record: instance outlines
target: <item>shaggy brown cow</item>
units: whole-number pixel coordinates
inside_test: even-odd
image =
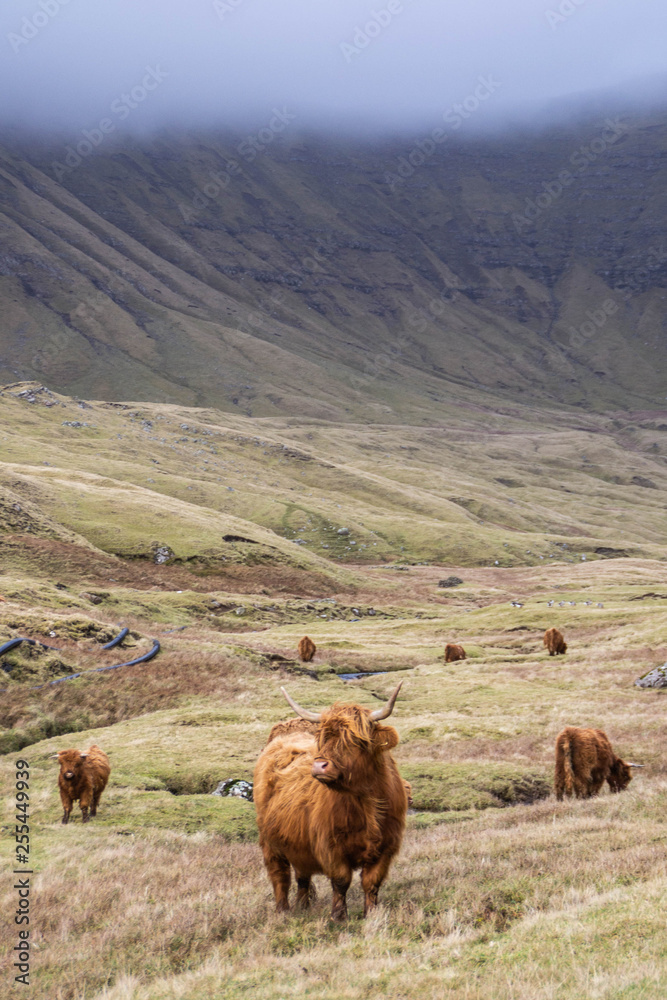
[[[611,792],[615,793],[624,790],[632,779],[631,769],[644,766],[623,761],[614,754],[610,741],[602,730],[589,728],[566,727],[556,739],[555,790],[558,801],[562,801],[563,795],[587,798],[598,794],[605,780],[607,781]]]
[[[62,823],[67,825],[74,801],[79,800],[82,814],[82,823],[89,820],[88,810],[90,806],[90,816],[95,816],[101,795],[107,783],[110,772],[108,757],[98,746],[93,744],[84,752],[80,752],[76,749],[63,750],[51,756],[59,759],[60,771],[58,779],[61,800],[64,810]]]
[[[561,632],[556,627],[551,627],[545,631],[543,639],[543,644],[549,651],[550,656],[558,654],[565,654],[567,650],[567,645]]]
[[[310,662],[313,658],[316,652],[316,645],[308,636],[304,636],[298,643],[298,653],[302,662]]]
[[[390,752],[399,742],[395,728],[379,724],[391,714],[401,687],[400,683],[384,707],[373,711],[355,705],[338,704],[320,713],[307,712],[294,702],[283,688],[283,694],[301,718],[318,725],[316,734],[297,728],[282,731],[264,747],[254,772],[254,797],[264,862],[274,890],[277,911],[289,910],[288,899],[292,867],[297,881],[297,906],[309,906],[311,877],[316,874],[327,874],[333,887],[332,919],[341,921],[347,917],[346,895],[355,869],[361,869],[361,882],[365,895],[364,916],[377,903],[378,891],[402,842],[407,808],[407,792]]]
[[[461,645],[448,643],[445,647],[445,662],[452,662],[466,659],[466,653],[464,649]]]

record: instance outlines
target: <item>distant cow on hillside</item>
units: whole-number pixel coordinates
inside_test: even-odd
[[[466,653],[463,647],[458,644],[447,643],[445,647],[445,655],[444,653],[445,662],[452,662],[466,659]]]
[[[632,768],[645,766],[623,761],[614,754],[610,741],[602,730],[589,728],[567,727],[557,737],[555,749],[555,790],[558,801],[562,801],[563,795],[587,798],[598,794],[603,784],[607,780],[611,792],[615,793],[624,790],[632,779]]]
[[[60,762],[60,771],[58,779],[61,800],[64,810],[62,823],[67,825],[74,801],[79,800],[82,816],[82,822],[87,822],[89,818],[88,811],[90,807],[90,816],[95,816],[101,795],[106,786],[110,773],[110,767],[107,755],[98,746],[93,744],[84,752],[74,749],[63,750],[53,755]]]
[[[310,662],[313,658],[316,652],[316,648],[315,644],[308,636],[304,636],[298,643],[298,653],[302,662]]]
[[[545,631],[543,639],[543,644],[549,651],[550,656],[558,654],[565,654],[567,650],[567,645],[561,632],[556,627],[551,627]]]

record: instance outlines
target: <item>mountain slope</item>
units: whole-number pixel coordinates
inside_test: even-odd
[[[74,169],[64,169],[68,141],[45,145],[15,137],[0,153],[0,293],[3,321],[0,379],[41,379],[54,389],[91,398],[130,398],[206,406],[252,416],[292,413],[332,420],[427,422],[453,413],[459,404],[524,399],[599,410],[658,406],[664,398],[666,254],[662,246],[667,128],[664,118],[593,122],[553,132],[464,142],[451,135],[416,167],[415,142],[398,140],[377,146],[288,135],[248,162],[233,135],[162,135],[149,139],[108,140]]]

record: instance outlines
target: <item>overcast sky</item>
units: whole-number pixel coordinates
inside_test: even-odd
[[[152,0],[3,0],[0,22],[4,51],[0,66],[1,117],[5,121],[69,130],[90,129],[107,116],[135,130],[170,124],[261,125],[278,109],[303,126],[413,127],[440,119],[453,105],[467,101],[469,124],[497,122],[527,106],[537,107],[585,93],[613,89],[626,93],[638,87],[657,99],[667,79],[667,2],[663,0],[154,0]]]

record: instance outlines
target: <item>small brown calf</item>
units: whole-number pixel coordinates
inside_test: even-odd
[[[448,643],[445,647],[445,662],[452,662],[466,659],[466,653],[464,649],[461,645]]]
[[[89,818],[88,811],[90,807],[90,816],[95,816],[101,795],[107,784],[110,772],[108,756],[94,743],[85,753],[74,749],[63,750],[52,756],[59,760],[60,768],[58,783],[62,805],[64,810],[62,824],[68,824],[74,801],[79,800],[82,816],[82,822],[87,822]]]
[[[558,654],[565,654],[567,650],[567,645],[561,632],[556,627],[551,627],[545,631],[543,639],[543,644],[549,651],[550,656]]]
[[[315,644],[308,636],[304,636],[298,643],[298,653],[302,662],[310,662],[313,658],[316,652],[316,648]]]

